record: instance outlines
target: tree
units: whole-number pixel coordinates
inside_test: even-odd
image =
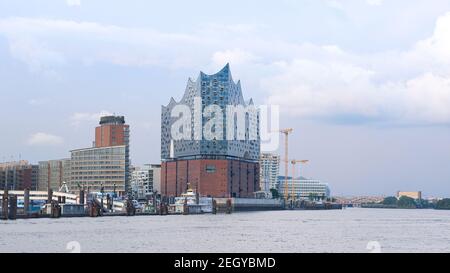
[[[450,208],[450,198],[444,198],[446,199],[439,200],[437,203],[435,208],[438,209],[442,209],[449,210]]]
[[[433,204],[427,200],[421,199],[417,200],[416,201],[417,207],[420,208],[433,208],[434,206],[434,204]]]
[[[277,189],[272,188],[271,190],[270,188],[271,195],[272,193],[272,198],[274,199],[278,199],[279,197],[279,193]]]
[[[383,202],[381,203],[384,205],[397,205],[398,200],[397,199],[396,197],[391,196],[389,197],[384,198]]]
[[[399,208],[417,208],[417,205],[414,199],[410,197],[405,196],[401,196],[398,201],[397,204]]]

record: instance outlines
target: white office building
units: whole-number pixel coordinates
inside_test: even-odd
[[[324,183],[319,180],[310,179],[302,177],[299,177],[293,180],[290,176],[287,182],[287,192],[289,196],[292,196],[292,192],[297,199],[322,199],[330,197],[330,190],[328,184]],[[278,190],[280,195],[284,195],[286,191],[284,177],[282,176],[278,176],[279,185]]]
[[[134,196],[138,198],[144,198],[149,195],[156,191],[160,193],[160,183],[161,165],[157,164],[147,164],[140,168],[138,166],[131,174],[131,186]]]

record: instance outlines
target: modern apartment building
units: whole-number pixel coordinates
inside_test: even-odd
[[[37,173],[38,166],[30,164],[25,160],[20,161],[8,162],[0,163],[0,190],[6,190],[4,189],[13,190],[23,190],[28,187],[31,190],[37,190]]]
[[[183,98],[178,103],[172,98],[167,106],[162,106],[161,127],[161,154],[162,158],[161,181],[161,191],[164,196],[177,196],[186,191],[188,183],[198,191],[200,195],[218,197],[252,197],[255,191],[259,191],[259,160],[260,152],[259,113],[256,111],[252,100],[245,102],[242,94],[240,82],[235,83],[232,78],[228,63],[222,70],[210,76],[202,72],[195,82],[189,78]],[[183,129],[184,138],[180,138],[172,134],[181,131],[176,128],[180,122],[178,110],[188,108],[184,114]]]
[[[70,159],[62,159],[58,160],[41,161],[38,163],[39,169],[38,189],[42,191],[46,191],[51,188],[54,191],[58,191],[61,187],[64,181],[69,187],[71,178],[71,172]]]
[[[155,191],[159,193],[160,191],[160,182],[161,164],[147,164],[140,168],[138,167],[133,170],[131,174],[131,186],[133,193],[133,195],[139,198],[144,198],[154,193]]]
[[[270,192],[270,189],[277,189],[278,184],[278,180],[280,165],[280,156],[275,154],[269,153],[262,153],[259,160],[260,168],[260,190],[266,192]]]

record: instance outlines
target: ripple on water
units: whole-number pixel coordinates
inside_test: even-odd
[[[235,213],[231,215],[219,215],[127,217],[37,219],[0,222],[1,235],[0,244],[0,252],[10,251],[17,252],[66,252],[66,243],[78,239],[84,252],[106,251],[111,252],[292,252],[367,252],[366,246],[369,241],[379,241],[383,252],[448,252],[450,244],[450,216],[447,211],[421,210],[355,209],[336,211],[275,211]]]

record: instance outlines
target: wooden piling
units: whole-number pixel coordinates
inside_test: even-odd
[[[1,219],[3,220],[7,220],[8,218],[8,196],[8,190],[4,190],[4,193],[2,199],[2,212]]]
[[[231,199],[227,199],[226,204],[226,212],[227,214],[231,214],[232,212],[232,204]]]
[[[54,201],[52,201],[51,204],[51,218],[59,218],[61,215],[61,207],[58,202]]]
[[[111,212],[112,212],[112,199],[110,195],[108,193],[106,197],[107,203],[107,210]]]
[[[28,188],[27,187],[24,191],[24,213],[25,217],[28,217],[29,213],[30,197],[30,189]]]
[[[83,205],[84,205],[85,201],[85,195],[84,190],[80,190],[79,203]]]
[[[126,203],[126,208],[127,216],[134,216],[136,211],[136,210],[134,206],[132,201],[128,199]]]
[[[17,196],[13,195],[9,197],[9,209],[8,218],[11,220],[16,220],[17,218]]]
[[[212,214],[217,214],[217,202],[214,198],[213,200],[212,209]]]
[[[188,215],[189,213],[189,208],[187,202],[187,198],[185,198],[183,206],[183,215]]]
[[[48,196],[47,203],[50,204],[51,204],[53,199],[52,200],[53,195],[53,191],[52,189],[48,189]]]

